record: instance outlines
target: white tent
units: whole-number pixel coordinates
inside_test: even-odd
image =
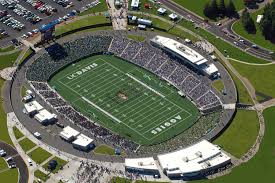
[[[61,138],[65,140],[70,142],[71,141],[75,139],[80,133],[79,131],[78,133],[78,131],[74,129],[69,126],[66,127],[62,129],[64,130],[60,132],[59,135]]]
[[[93,142],[94,140],[90,138],[83,134],[81,134],[77,136],[76,141],[75,139],[72,143],[74,148],[81,150],[85,150],[84,151],[88,150],[93,146]]]

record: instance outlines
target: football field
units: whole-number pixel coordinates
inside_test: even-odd
[[[134,65],[115,57],[103,55],[101,56],[94,56],[83,60],[69,66],[54,76],[50,81],[50,85],[54,87],[59,94],[81,113],[114,132],[126,137],[140,144],[151,144],[160,142],[168,139],[182,132],[191,126],[197,119],[199,114],[196,108],[191,102],[184,98],[179,96],[176,89],[165,82],[160,80],[154,75]]]

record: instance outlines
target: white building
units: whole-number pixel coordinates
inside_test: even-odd
[[[161,166],[165,174],[169,177],[181,177],[196,176],[212,170],[217,169],[231,162],[231,158],[221,151],[219,147],[211,143],[206,140],[203,140],[195,144],[184,149],[166,154],[158,155],[158,159]]]
[[[83,134],[81,134],[77,136],[76,140],[73,141],[72,144],[74,148],[84,151],[86,151],[90,149],[94,146],[93,141],[94,143],[94,140],[88,137]]]
[[[138,172],[144,174],[146,174],[159,175],[159,171],[155,161],[152,156],[147,158],[138,158],[132,159],[126,158],[125,161],[125,168],[127,171],[134,172]]]
[[[194,50],[183,44],[173,39],[161,36],[155,36],[151,41],[152,44],[160,48],[174,56],[177,57],[187,63],[191,65],[208,76],[210,77],[214,76],[218,74],[218,70],[214,64],[207,64],[208,60],[200,54]]]
[[[62,129],[64,130],[60,132],[59,135],[60,137],[66,141],[70,142],[74,140],[80,133],[79,131],[78,133],[78,131],[74,129],[69,126],[66,127]]]
[[[50,123],[56,120],[57,119],[57,115],[52,113],[51,113],[45,109],[41,110],[33,117],[36,119],[36,120],[42,124]]]
[[[132,0],[131,3],[131,8],[134,9],[138,9],[139,7],[139,0]]]
[[[39,111],[42,109],[44,108],[38,103],[38,102],[34,100],[35,101],[32,101],[28,103],[24,104],[25,109],[27,114],[31,115],[35,115]]]

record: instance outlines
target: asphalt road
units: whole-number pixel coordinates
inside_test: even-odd
[[[223,39],[233,45],[239,48],[243,51],[247,52],[252,55],[261,58],[271,61],[272,61],[270,54],[270,51],[260,47],[256,49],[251,47],[254,43],[250,42],[250,41],[243,38],[236,34],[231,30],[231,26],[236,20],[237,19],[233,19],[227,24],[222,26],[218,26],[213,23],[209,22],[205,22],[201,17],[195,15],[195,14],[191,13],[182,7],[168,0],[158,0],[170,9],[174,11],[183,17],[188,20],[193,20],[195,24],[202,26],[208,31],[212,33],[218,37]],[[243,43],[239,41],[240,39],[244,39],[244,43]],[[237,42],[237,46],[235,43],[233,42]]]
[[[5,157],[10,157],[12,156],[15,162],[17,167],[19,170],[19,183],[27,183],[29,178],[28,170],[27,166],[22,158],[18,153],[15,148],[4,142],[0,141],[0,149],[2,149],[6,151],[7,152],[7,156]],[[0,181],[1,183],[1,179]]]
[[[0,28],[6,30],[6,31],[10,36],[1,40],[0,41],[0,47],[3,46],[8,45],[12,39],[19,37],[28,32],[34,29],[40,28],[43,24],[46,24],[61,17],[62,17],[67,14],[73,10],[79,10],[84,6],[85,6],[90,3],[96,1],[94,0],[84,0],[80,1],[76,0],[69,0],[74,3],[74,6],[73,6],[69,8],[65,8],[58,4],[52,0],[41,0],[44,2],[48,4],[57,9],[57,12],[53,13],[52,15],[48,16],[45,14],[41,13],[29,4],[26,2],[22,0],[20,0],[20,5],[21,5],[28,10],[31,11],[37,15],[43,20],[35,24],[33,24],[22,17],[17,15],[11,10],[5,7],[0,4],[0,10],[7,10],[9,14],[17,20],[24,24],[26,28],[20,31],[15,30],[1,22],[0,23]]]

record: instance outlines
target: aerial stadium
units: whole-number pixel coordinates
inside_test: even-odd
[[[182,40],[176,37],[167,37],[152,33],[142,42],[132,40],[123,35],[120,31],[101,31],[78,36],[73,36],[69,39],[61,39],[50,44],[40,51],[30,60],[22,65],[13,79],[13,88],[11,93],[13,107],[18,113],[16,114],[31,131],[38,126],[47,126],[57,123],[65,127],[59,134],[49,131],[46,143],[59,150],[80,157],[86,157],[93,148],[105,144],[125,154],[126,169],[130,172],[143,172],[150,174],[158,175],[158,169],[146,170],[146,162],[141,168],[139,163],[146,160],[139,157],[158,156],[160,162],[167,162],[172,155],[184,148],[198,149],[198,151],[185,150],[185,163],[189,162],[190,167],[195,166],[195,169],[184,169],[186,165],[178,164],[172,160],[169,166],[164,163],[162,169],[168,177],[173,178],[198,175],[230,164],[230,158],[217,147],[205,140],[210,141],[226,128],[234,114],[235,101],[234,85],[224,67],[213,60],[213,56],[187,40]],[[212,87],[212,82],[218,78],[225,79],[226,88],[233,89],[226,91],[219,91]],[[23,103],[18,104],[20,92],[19,88],[23,86],[28,89],[29,95],[22,99]],[[116,157],[106,155],[106,161],[113,161]],[[202,159],[199,161],[191,161],[193,155]],[[212,152],[207,152],[208,148],[217,149]],[[212,156],[212,162],[206,157]],[[128,159],[132,157],[137,159]],[[205,161],[204,165],[200,164]]]

